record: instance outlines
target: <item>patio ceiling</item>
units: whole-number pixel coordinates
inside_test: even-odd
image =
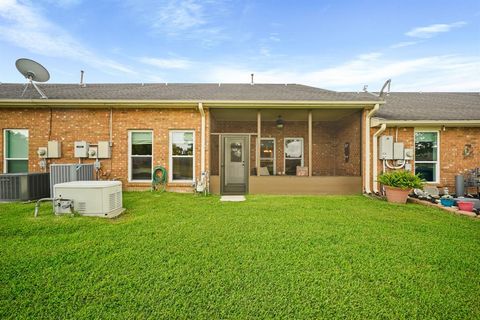
[[[211,109],[210,111],[215,120],[220,121],[257,121],[257,109]],[[262,121],[275,121],[280,116],[286,121],[308,121],[308,110],[304,109],[302,110],[280,109],[263,109],[261,112]],[[312,111],[313,121],[337,121],[344,117],[359,111],[358,109],[314,109]]]

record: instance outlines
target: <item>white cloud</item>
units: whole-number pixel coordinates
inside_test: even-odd
[[[271,50],[267,47],[261,47],[259,51],[260,55],[264,56],[265,57],[271,57]]]
[[[194,40],[206,47],[210,47],[230,38],[224,31],[224,24],[218,24],[216,18],[228,16],[229,12],[224,0],[129,0],[122,4],[127,7],[136,21],[138,21],[148,26],[153,34],[181,39]]]
[[[395,90],[404,91],[441,91],[446,92],[463,91],[480,92],[480,79],[478,75],[480,68],[480,59],[477,57],[471,57],[448,55],[432,57],[419,67],[418,72],[411,72],[406,74],[397,80],[394,86]]]
[[[3,20],[0,23],[0,39],[11,43],[18,47],[25,49],[33,53],[51,57],[57,57],[66,58],[82,62],[100,69],[104,72],[117,72],[134,74],[135,72],[128,67],[113,60],[98,56],[84,46],[78,41],[60,27],[52,23],[39,12],[39,9],[15,0],[2,0],[0,3],[0,16]]]
[[[270,33],[269,37],[268,39],[273,42],[280,42],[281,40],[278,33]]]
[[[157,67],[161,69],[188,69],[191,65],[192,64],[190,60],[185,59],[171,58],[159,58],[143,57],[138,60],[142,63],[150,65]]]
[[[56,5],[56,6],[65,8],[72,7],[78,5],[83,1],[81,0],[42,0],[50,4]]]
[[[144,76],[149,82],[156,83],[164,83],[169,82],[165,80],[165,78],[156,74],[145,74]]]
[[[406,47],[415,45],[420,42],[416,41],[404,41],[406,42],[402,42],[396,43],[390,46],[389,48],[394,49]]]
[[[435,24],[423,27],[418,27],[411,30],[404,34],[411,37],[420,38],[430,38],[434,36],[439,33],[449,32],[450,30],[454,28],[458,28],[463,26],[466,25],[466,22],[463,21],[457,22],[449,24]]]
[[[127,7],[134,12],[136,17],[140,17],[150,28],[156,32],[166,33],[169,35],[176,35],[206,28],[212,28],[212,26],[206,27],[211,21],[212,16],[218,11],[222,11],[220,7],[221,2],[216,0],[208,0],[204,1],[196,0],[128,0]]]
[[[359,55],[357,59],[360,61],[360,60],[369,61],[377,59],[382,56],[382,53],[378,52],[370,52],[372,53],[368,53]]]
[[[203,72],[202,81],[221,82],[248,82],[250,73],[255,73],[256,83],[300,83],[328,89],[343,91],[353,91],[360,90],[367,83],[372,90],[379,89],[386,79],[392,78],[392,89],[403,91],[480,91],[480,79],[477,74],[480,69],[480,59],[476,57],[454,56],[449,55],[431,56],[408,59],[389,59],[375,53],[361,55],[344,63],[332,67],[315,70],[300,71],[286,68],[261,70],[255,68],[241,67],[228,65],[212,67],[210,73]]]
[[[159,10],[157,11],[156,20],[153,25],[154,28],[168,29],[173,30],[184,30],[203,25],[206,23],[205,18],[204,8],[202,4],[195,0],[170,0]]]

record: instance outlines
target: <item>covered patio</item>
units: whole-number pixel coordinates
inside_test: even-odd
[[[362,164],[361,157],[363,108],[348,108],[328,108],[316,109],[298,108],[238,109],[210,108],[210,189],[212,193],[227,194],[354,194],[362,193]]]

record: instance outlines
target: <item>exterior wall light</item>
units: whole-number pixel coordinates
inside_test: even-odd
[[[279,115],[277,120],[276,121],[276,126],[278,129],[282,129],[284,126],[284,121],[280,115]]]

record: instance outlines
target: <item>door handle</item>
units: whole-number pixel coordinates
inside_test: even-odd
[[[242,166],[245,167],[245,161],[242,161]]]

